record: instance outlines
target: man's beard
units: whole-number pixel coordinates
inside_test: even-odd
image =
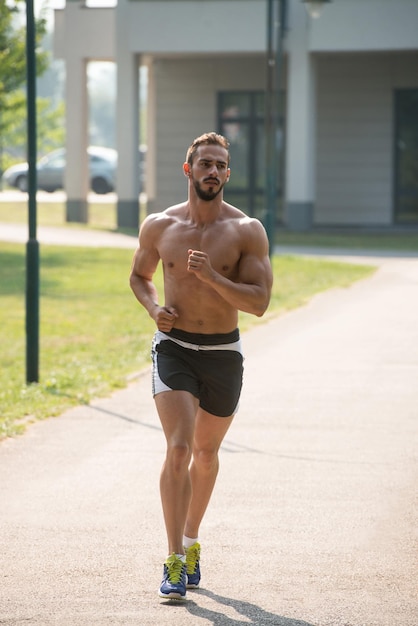
[[[197,195],[201,200],[206,201],[211,201],[216,198],[223,189],[225,183],[221,185],[215,191],[213,188],[206,191],[202,188],[199,182],[193,179],[193,184]]]

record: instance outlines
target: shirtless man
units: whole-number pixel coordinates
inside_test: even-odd
[[[199,527],[211,496],[218,472],[218,450],[236,412],[242,384],[243,360],[237,323],[239,309],[261,317],[268,307],[272,284],[272,274],[268,251],[268,241],[263,226],[223,200],[223,189],[230,177],[228,141],[222,136],[212,132],[198,137],[188,149],[183,169],[188,181],[188,200],[146,218],[140,230],[139,245],[134,256],[130,280],[131,287],[137,299],[155,321],[157,327],[152,346],[153,368],[153,395],[167,443],[166,457],[161,473],[160,490],[168,543],[168,555],[158,596],[163,598],[184,600],[187,588],[198,588],[200,579],[200,558]],[[159,303],[157,291],[152,281],[154,273],[161,259],[164,273],[164,303]]]

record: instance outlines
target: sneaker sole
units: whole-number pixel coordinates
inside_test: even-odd
[[[187,597],[186,596],[182,596],[179,594],[171,594],[165,595],[160,593],[158,594],[160,599],[165,600],[177,602],[182,602],[187,601]]]
[[[198,589],[200,587],[200,583],[196,584],[187,584],[186,587],[188,589]]]

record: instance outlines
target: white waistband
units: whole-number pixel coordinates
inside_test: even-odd
[[[164,340],[169,340],[185,348],[197,351],[218,350],[227,350],[234,351],[238,352],[242,354],[242,349],[241,338],[237,341],[232,343],[211,345],[207,345],[195,344],[184,341],[173,337],[166,334],[161,331],[156,331],[156,336],[157,342]]]

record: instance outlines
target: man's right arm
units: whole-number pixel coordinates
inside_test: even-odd
[[[147,218],[144,222],[140,230],[138,247],[134,254],[130,276],[130,286],[135,296],[142,306],[147,310],[151,317],[153,317],[153,311],[158,305],[158,293],[152,280],[154,274],[158,265],[159,259],[159,255],[155,243],[153,234],[152,221]]]
[[[145,308],[160,330],[164,332],[169,332],[173,326],[176,318],[178,317],[176,311],[171,307],[160,306],[158,302],[158,293],[152,279],[160,260],[159,253],[156,244],[159,230],[155,221],[155,216],[154,214],[147,217],[141,228],[139,238],[139,244],[133,258],[130,276],[130,286],[135,296],[141,305]]]

